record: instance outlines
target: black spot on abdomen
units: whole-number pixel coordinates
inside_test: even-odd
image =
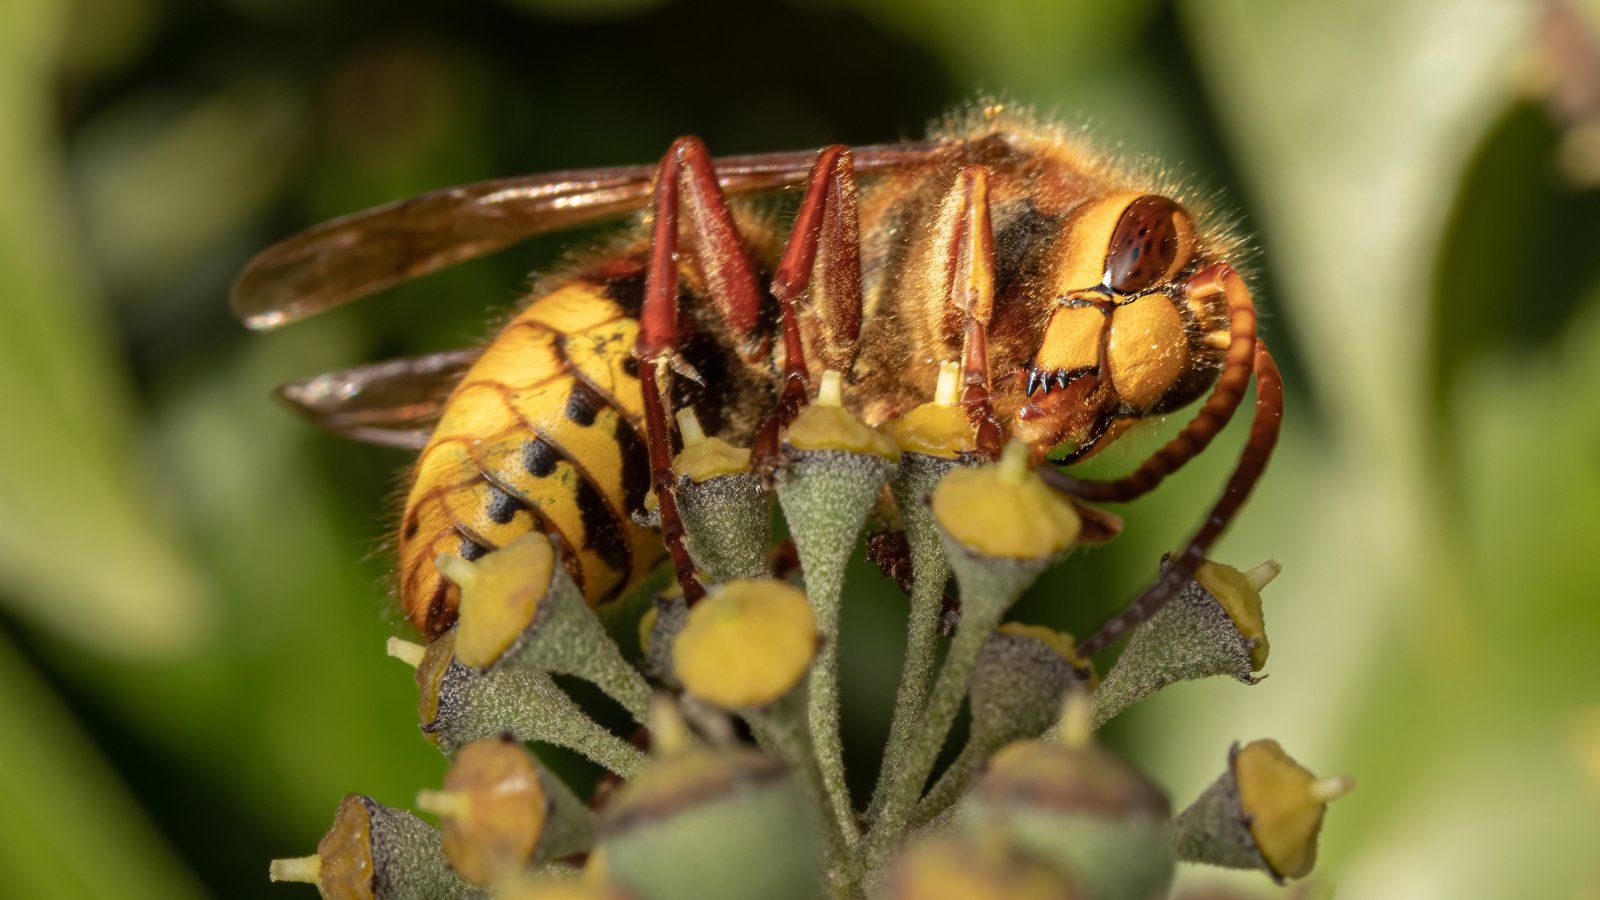
[[[490,520],[498,524],[506,524],[511,522],[517,512],[525,506],[521,500],[491,483],[487,485],[489,498],[486,506],[485,513]]]
[[[466,535],[462,535],[460,548],[457,555],[470,562],[478,559],[488,553],[490,548],[478,543]]]
[[[581,379],[574,383],[573,389],[568,397],[564,412],[567,419],[577,425],[585,427],[593,425],[600,407],[606,402]]]
[[[548,477],[553,471],[561,456],[554,447],[541,438],[535,437],[526,441],[522,446],[523,465],[527,472],[535,477]]]

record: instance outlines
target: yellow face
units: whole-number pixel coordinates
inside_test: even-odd
[[[1013,416],[1011,432],[1043,453],[1067,441],[1105,443],[1139,417],[1193,398],[1192,382],[1199,382],[1214,371],[1216,361],[1205,336],[1218,325],[1217,311],[1206,308],[1213,298],[1197,298],[1193,308],[1183,280],[1196,256],[1195,230],[1190,216],[1174,200],[1155,194],[1121,191],[1090,202],[1070,221],[1055,273],[1053,301],[1036,350],[1021,380],[1026,400]]]

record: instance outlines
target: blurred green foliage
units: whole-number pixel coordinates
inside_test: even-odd
[[[480,340],[529,272],[556,262],[573,239],[539,241],[269,335],[249,335],[226,314],[228,282],[255,250],[314,221],[443,185],[529,171],[652,161],[676,135],[695,132],[724,154],[906,136],[982,89],[1087,123],[1111,146],[1168,160],[1256,234],[1267,334],[1285,363],[1291,404],[1281,454],[1219,555],[1241,565],[1275,555],[1286,570],[1267,595],[1273,654],[1267,683],[1183,685],[1137,710],[1111,732],[1184,802],[1214,773],[1230,740],[1273,736],[1316,770],[1353,772],[1363,787],[1330,816],[1319,883],[1362,898],[1568,896],[1599,889],[1600,784],[1583,783],[1579,719],[1600,707],[1600,554],[1594,553],[1600,483],[1600,193],[1565,174],[1596,111],[1558,101],[1564,84],[1600,81],[1594,60],[1550,50],[1548,6],[1477,0],[1360,0],[1350,3],[824,0],[749,5],[727,0],[477,0],[453,5],[174,0],[12,0],[0,7],[0,399],[11,423],[0,442],[0,699],[12,717],[0,746],[0,866],[23,897],[289,896],[265,883],[266,859],[306,851],[348,789],[401,805],[440,776],[443,761],[417,736],[407,671],[380,651],[397,626],[386,592],[383,535],[403,454],[342,443],[306,427],[269,401],[270,386],[312,372]],[[1241,437],[1234,433],[1155,496],[1128,507],[1125,536],[1062,567],[1015,614],[1086,631],[1140,587],[1217,491]],[[889,599],[846,610],[846,739],[863,785],[892,697],[902,611]],[[1129,465],[1139,446],[1099,464]],[[1560,28],[1594,28],[1575,13]]]

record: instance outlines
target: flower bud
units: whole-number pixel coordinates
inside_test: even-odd
[[[1164,794],[1122,761],[1086,739],[1079,744],[1019,740],[997,753],[957,813],[958,820],[971,834],[1001,833],[1020,850],[1064,868],[1086,895],[1101,900],[1145,900],[1162,895],[1170,881],[1173,867],[1164,830],[1170,807]]]
[[[750,470],[750,451],[704,434],[691,408],[677,412],[684,449],[673,460],[673,469],[678,478],[676,492],[690,555],[710,582],[763,577],[768,573],[767,554],[770,536],[770,495],[760,475]]]
[[[1259,681],[1253,674],[1267,661],[1267,642],[1261,608],[1260,590],[1280,571],[1277,563],[1269,560],[1246,573],[1209,561],[1202,564],[1195,577],[1169,604],[1135,630],[1126,648],[1095,693],[1094,723],[1097,727],[1149,695],[1173,683],[1226,674],[1248,685]]]
[[[966,413],[958,404],[960,366],[955,361],[941,363],[934,400],[917,406],[898,418],[880,425],[878,430],[891,438],[903,453],[924,455],[949,460],[959,459],[977,450],[974,429]]]
[[[933,513],[951,539],[972,554],[988,557],[1029,560],[1051,560],[1071,546],[1080,531],[1081,521],[1069,500],[1048,486],[1027,467],[1027,446],[1014,441],[1006,447],[998,464],[958,469],[948,475],[933,494]]]
[[[685,626],[673,642],[674,669],[686,690],[698,698],[727,709],[749,709],[768,706],[798,686],[808,670],[819,641],[815,615],[804,594],[788,584],[773,580],[740,580],[713,589],[704,600],[689,611]]]
[[[588,849],[593,837],[590,815],[583,803],[558,779],[551,775],[520,743],[502,738],[473,742],[462,749],[446,775],[442,791],[422,791],[417,800],[418,807],[441,817],[444,853],[453,868],[467,881],[489,887],[535,862],[560,859]]]
[[[452,871],[441,852],[441,833],[409,813],[385,805],[359,794],[346,795],[336,814],[332,826],[319,843],[316,856],[272,861],[270,873],[271,881],[314,883],[325,900],[397,900],[404,898],[477,898],[483,895]]]
[[[914,821],[928,822],[957,801],[981,767],[996,750],[1016,740],[1038,737],[1056,722],[1064,695],[1076,686],[1087,687],[1093,678],[1092,664],[1075,654],[1073,635],[1039,626],[1006,622],[990,637],[981,650],[968,691],[972,719],[967,744],[919,805]]]
[[[444,554],[437,560],[442,572],[462,589],[455,654],[460,663],[479,669],[520,669],[578,676],[599,686],[642,722],[647,713],[650,691],[647,682],[627,662],[558,560],[553,540],[542,533],[528,533],[473,562]]]
[[[822,376],[817,399],[790,422],[783,439],[783,461],[774,474],[777,494],[800,561],[806,594],[816,612],[816,628],[822,639],[806,695],[806,726],[841,839],[854,843],[857,827],[845,782],[843,752],[839,723],[838,653],[843,584],[848,562],[859,541],[868,513],[877,502],[901,455],[893,440],[865,424],[843,407],[840,373],[828,370]]]
[[[1318,838],[1327,803],[1354,788],[1353,781],[1346,777],[1319,779],[1286,754],[1274,740],[1258,740],[1242,748],[1235,744],[1230,750],[1227,769],[1198,799],[1173,820],[1173,849],[1180,859],[1233,868],[1257,868],[1266,872],[1276,881],[1305,877],[1314,868]]]
[[[784,434],[784,442],[790,450],[798,452],[841,452],[877,456],[891,463],[899,461],[900,449],[892,438],[866,425],[855,415],[842,406],[842,386],[840,373],[829,371],[824,373],[816,402],[803,409],[789,424]]]
[[[607,880],[638,900],[768,900],[809,899],[819,896],[821,864],[814,820],[807,807],[805,791],[779,759],[748,749],[692,747],[657,759],[619,790],[601,817],[599,826]]]
[[[623,777],[630,777],[644,761],[644,754],[593,722],[544,672],[498,668],[482,673],[456,660],[454,650],[456,631],[452,629],[427,646],[415,676],[419,691],[419,712],[425,737],[449,756],[470,742],[509,733],[521,741],[540,740],[579,752]]]

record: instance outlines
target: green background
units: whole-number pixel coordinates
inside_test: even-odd
[[[1083,124],[1119,154],[1158,157],[1238,217],[1253,240],[1265,332],[1285,367],[1289,406],[1279,458],[1215,556],[1246,567],[1272,555],[1285,569],[1266,594],[1273,653],[1263,685],[1181,684],[1124,717],[1109,735],[1185,803],[1221,768],[1229,740],[1272,736],[1318,772],[1351,772],[1361,787],[1331,813],[1313,890],[1363,898],[1596,897],[1600,884],[1600,282],[1600,72],[1585,11],[1501,0],[1355,0],[1351,2],[952,0],[318,2],[314,0],[10,0],[0,4],[0,703],[0,877],[11,897],[308,897],[308,889],[267,885],[266,860],[308,852],[346,790],[400,805],[440,778],[444,762],[418,735],[408,670],[382,655],[384,637],[402,631],[386,593],[383,539],[407,456],[323,436],[269,400],[272,385],[321,370],[479,341],[531,271],[561,259],[563,240],[539,241],[268,335],[246,333],[226,312],[229,280],[267,243],[325,218],[444,185],[538,170],[654,161],[676,135],[698,133],[719,154],[891,140],[986,91]],[[1243,438],[1236,430],[1155,496],[1126,508],[1125,536],[1058,569],[1015,616],[1087,631],[1152,578],[1157,557],[1197,525]],[[878,589],[848,609],[844,643],[847,741],[863,782],[898,670],[898,603]],[[1264,879],[1190,871],[1184,884],[1226,880],[1271,896]],[[1101,464],[1130,466],[1150,437]]]

